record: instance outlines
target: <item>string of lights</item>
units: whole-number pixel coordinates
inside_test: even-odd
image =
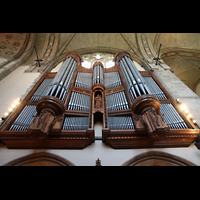
[[[200,128],[195,119],[193,119],[191,113],[190,115],[186,105],[180,102],[180,99],[176,99],[176,101],[179,105],[181,110],[184,112],[185,112],[186,115],[188,119],[192,121],[194,124],[195,125],[199,128]]]
[[[8,117],[15,109],[20,103],[21,102],[21,98],[17,98],[17,100],[15,100],[8,110],[8,111],[4,113],[4,116],[0,118],[0,126]]]

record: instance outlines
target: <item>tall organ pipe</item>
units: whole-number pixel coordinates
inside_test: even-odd
[[[93,72],[93,85],[97,83],[99,83],[103,85],[104,84],[103,79],[103,66],[99,64],[98,65],[98,61],[97,63],[94,67]]]
[[[65,61],[56,75],[53,80],[46,95],[54,96],[58,98],[64,103],[66,97],[68,92],[69,92],[71,82],[74,76],[74,74],[76,70],[77,66],[77,62],[74,58],[70,57],[68,57]]]
[[[134,64],[129,57],[125,55],[120,59],[119,64],[120,70],[122,71],[126,85],[129,87],[127,88],[130,94],[132,101],[138,97],[145,94],[151,94],[151,93],[147,85],[139,72]],[[133,95],[134,93],[134,97]]]

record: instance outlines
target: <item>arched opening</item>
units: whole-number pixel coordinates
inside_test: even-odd
[[[54,154],[49,153],[45,152],[41,152],[39,153],[35,153],[22,157],[16,159],[4,165],[5,166],[75,166],[71,162],[61,157]]]
[[[193,163],[177,156],[165,152],[153,151],[149,151],[151,152],[146,152],[138,155],[127,161],[122,165],[124,166],[195,166]]]

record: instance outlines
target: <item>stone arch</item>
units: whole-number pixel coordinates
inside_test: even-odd
[[[45,152],[41,152],[39,153],[35,153],[22,157],[16,159],[4,165],[5,166],[74,166],[74,164],[69,161],[68,160],[54,154],[49,153]]]
[[[98,47],[91,47],[78,49],[72,50],[77,52],[81,55],[93,53],[99,52],[100,53],[110,53],[115,54],[121,50],[122,49],[107,47],[102,47],[96,46]],[[49,66],[47,71],[49,72],[54,68],[61,62],[63,61],[65,57],[70,51],[65,51],[65,53],[61,54],[59,57],[55,58],[54,59]],[[126,50],[126,52],[128,52],[133,60],[137,62],[142,67],[144,67],[144,69],[148,69],[148,65],[145,63],[143,59],[139,57],[134,53]]]
[[[194,166],[196,165],[187,160],[182,158],[165,152],[154,151],[150,151],[138,155],[125,162],[122,166]]]

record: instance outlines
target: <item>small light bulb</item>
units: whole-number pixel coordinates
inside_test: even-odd
[[[5,116],[8,116],[8,112],[7,113],[6,111]]]
[[[190,112],[187,110],[185,110],[185,113],[188,114]]]
[[[13,109],[16,105],[14,104],[12,104]]]
[[[196,120],[193,120],[194,125],[196,122]]]
[[[16,105],[20,103],[19,102],[17,99],[15,102]]]
[[[175,100],[178,102],[181,100],[177,99]]]
[[[186,109],[186,106],[185,105],[181,105],[181,109],[184,110]]]
[[[192,117],[189,113],[188,118],[192,118]]]
[[[13,109],[11,108],[9,108],[10,113]]]

